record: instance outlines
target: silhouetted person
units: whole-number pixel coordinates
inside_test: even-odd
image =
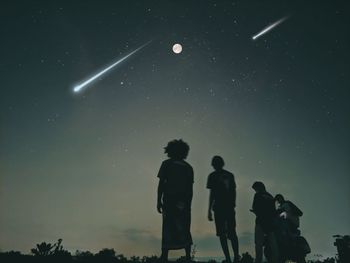
[[[338,255],[338,263],[346,263],[350,262],[350,236],[348,235],[343,236],[339,235],[332,236],[336,238],[334,245],[337,247]]]
[[[280,257],[282,262],[288,259],[293,258],[298,258],[297,251],[293,251],[292,244],[295,244],[296,237],[300,236],[299,225],[300,227],[300,222],[299,217],[303,215],[302,211],[292,202],[285,199],[282,194],[277,194],[274,199],[275,199],[277,206],[277,212],[278,216],[277,225],[277,230],[276,235],[278,242],[280,250]]]
[[[162,234],[162,252],[161,259],[163,262],[168,260],[168,251],[175,249],[185,249],[187,261],[191,259],[191,251],[192,239],[190,231],[191,217],[191,205],[193,193],[193,186],[194,178],[192,166],[183,160],[188,156],[189,148],[188,144],[181,140],[171,140],[164,149],[169,159],[163,161],[158,174],[159,180],[157,202],[157,211],[163,215]]]
[[[230,172],[223,169],[224,165],[224,161],[222,157],[218,156],[214,156],[211,163],[215,171],[208,175],[207,188],[210,189],[208,216],[209,221],[213,221],[212,212],[213,209],[214,213],[216,230],[216,235],[220,238],[220,242],[227,262],[231,262],[231,261],[227,240],[228,238],[231,242],[234,253],[234,261],[239,262],[239,255],[238,240],[236,232],[235,207],[236,205],[236,185],[234,175]]]
[[[255,191],[254,199],[251,211],[256,214],[255,229],[255,250],[256,254],[255,263],[262,263],[263,252],[263,248],[266,244],[270,249],[270,257],[268,258],[269,262],[276,263],[278,262],[278,248],[274,231],[275,231],[276,212],[274,199],[272,195],[266,191],[265,185],[261,182],[255,182],[252,187]]]
[[[279,217],[284,218],[289,225],[289,230],[291,231],[295,231],[300,225],[300,219],[299,219],[303,214],[303,213],[295,204],[290,201],[285,199],[282,194],[278,194],[275,196],[275,200],[277,204],[277,210]]]

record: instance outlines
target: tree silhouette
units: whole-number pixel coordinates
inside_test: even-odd
[[[36,256],[41,256],[39,257],[48,256],[52,256],[67,257],[71,257],[71,253],[66,250],[63,249],[62,243],[62,239],[59,239],[56,243],[52,245],[51,243],[42,242],[42,243],[36,245],[36,248],[31,249],[32,254],[33,254]]]
[[[116,253],[114,249],[111,249],[105,248],[103,249],[96,254],[96,256],[106,258],[115,258]]]
[[[140,262],[140,257],[136,256],[131,256],[130,259],[131,263],[136,263]]]
[[[55,247],[50,243],[43,242],[41,243],[36,245],[36,248],[31,249],[31,252],[36,256],[46,256],[51,255],[53,251],[51,250]]]
[[[124,263],[128,262],[128,259],[122,254],[120,254],[116,256],[118,262],[120,263]]]
[[[241,263],[252,263],[254,262],[254,258],[247,252],[246,252],[242,254]]]
[[[153,256],[147,257],[149,256],[144,256],[143,258],[142,256],[141,263],[151,263],[158,262],[158,258],[157,256]]]
[[[62,239],[60,239],[54,244],[43,242],[36,245],[36,247],[31,250],[32,255],[25,255],[20,252],[16,251],[0,252],[0,262],[4,262],[9,263],[13,262],[30,263],[159,263],[159,258],[156,256],[146,256],[142,257],[134,256],[128,258],[121,254],[116,254],[115,250],[113,249],[104,248],[94,255],[94,254],[88,251],[81,251],[77,250],[72,258],[70,253],[62,247]],[[327,258],[323,258],[320,254],[318,259],[308,260],[308,263],[334,263],[338,262],[335,257]],[[244,252],[239,263],[253,263],[254,259],[248,252]],[[188,262],[185,257],[181,257],[177,262]],[[208,263],[218,263],[214,260],[209,260]],[[343,263],[341,260],[339,263]],[[346,260],[345,263],[349,263]]]
[[[76,257],[83,258],[93,257],[93,253],[92,253],[89,251],[81,251],[77,250],[75,254]]]

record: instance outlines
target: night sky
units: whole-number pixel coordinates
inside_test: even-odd
[[[165,157],[163,148],[169,140],[182,137],[191,147],[188,159],[195,172],[194,197],[192,209],[192,235],[200,257],[221,256],[221,251],[213,223],[206,221],[208,191],[205,187],[208,174],[212,171],[209,160],[218,153],[225,159],[227,169],[235,174],[237,185],[237,230],[242,251],[253,251],[254,216],[250,211],[253,196],[252,183],[257,180],[263,181],[271,194],[281,193],[304,211],[300,228],[312,247],[312,254],[335,255],[332,234],[350,234],[350,139],[349,68],[350,64],[349,5],[346,1],[168,1],[130,1],[2,1],[0,5],[0,177],[0,247],[2,251],[19,250],[27,254],[35,244],[43,241],[52,242],[62,237],[64,247],[73,252],[77,249],[95,251],[108,247],[126,255],[160,255],[161,217],[156,211],[157,171]],[[79,93],[73,93],[74,86],[149,41],[153,41]],[[286,16],[290,18],[253,42],[251,37],[270,24]],[[179,42],[184,49],[179,55],[172,52],[172,45]]]

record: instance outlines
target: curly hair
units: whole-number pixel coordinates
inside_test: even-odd
[[[164,147],[165,151],[164,151],[168,156],[169,158],[181,160],[186,159],[187,155],[188,157],[189,149],[190,149],[188,144],[181,139],[177,140],[176,139],[169,142],[168,143],[166,147]]]

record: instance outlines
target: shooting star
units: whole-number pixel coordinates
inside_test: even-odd
[[[149,41],[136,49],[127,55],[117,61],[101,71],[93,76],[82,83],[77,85],[73,88],[73,91],[76,93],[80,92],[82,89],[95,80],[119,64],[124,61],[131,56],[136,53],[143,48],[152,42],[153,41]]]
[[[289,18],[287,15],[286,17],[284,17],[279,20],[268,26],[258,33],[252,37],[252,40],[256,40],[257,39],[261,36],[268,32],[283,22]]]

